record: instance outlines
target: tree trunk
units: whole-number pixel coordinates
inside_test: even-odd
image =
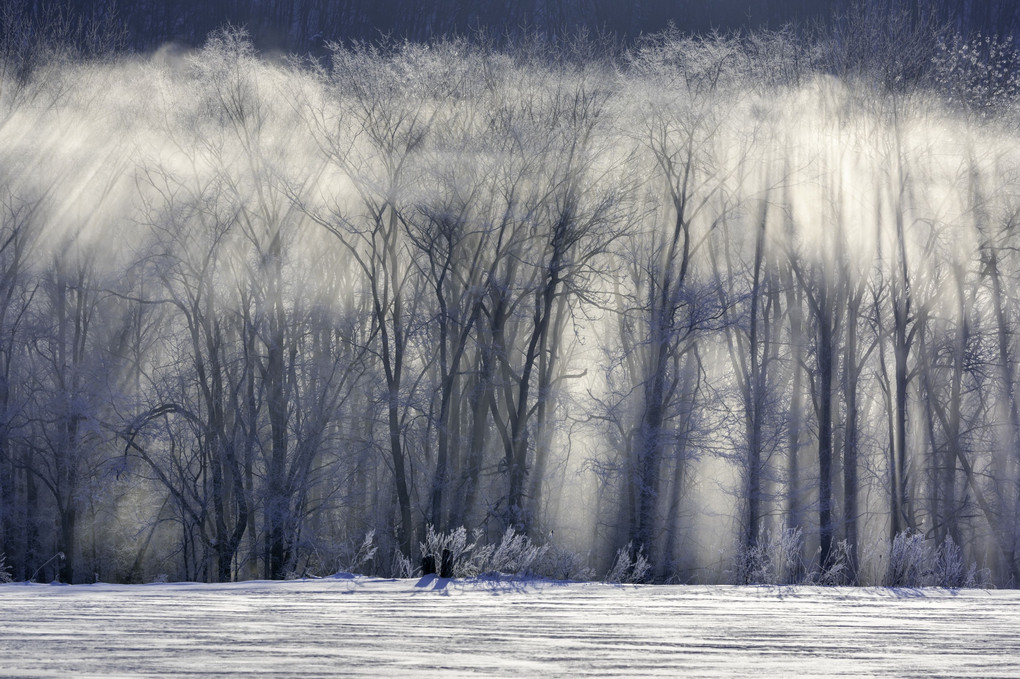
[[[857,396],[859,375],[858,362],[858,352],[857,321],[859,313],[859,297],[852,297],[848,308],[844,368],[843,392],[846,415],[843,448],[843,481],[844,509],[843,518],[845,537],[850,550],[850,578],[852,583],[856,584],[858,578],[859,550],[858,463],[858,411]]]
[[[818,411],[818,455],[819,467],[818,504],[820,553],[819,566],[824,569],[830,565],[832,544],[834,529],[832,517],[832,388],[834,345],[832,311],[823,282],[819,303],[820,313],[819,318],[817,356],[819,406]]]

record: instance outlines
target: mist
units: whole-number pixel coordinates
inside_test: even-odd
[[[784,31],[696,38],[669,31],[642,38],[620,56],[487,47],[461,40],[334,48],[324,60],[265,58],[241,29],[213,32],[202,49],[102,58],[54,54],[23,75],[5,68],[0,96],[0,549],[11,577],[64,582],[277,579],[352,570],[407,577],[436,564],[460,527],[475,550],[519,537],[537,550],[528,568],[550,577],[717,583],[772,579],[840,584],[902,584],[906,548],[941,565],[938,584],[1015,586],[1020,572],[1020,408],[1013,389],[1018,375],[1020,148],[1016,53],[1010,41],[956,37],[913,62],[839,71],[820,49]]]

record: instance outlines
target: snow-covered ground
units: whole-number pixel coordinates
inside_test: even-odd
[[[435,676],[759,676],[1020,677],[1020,591],[641,586],[538,582],[383,580],[352,576],[290,582],[70,586],[13,584],[0,586],[0,676],[124,676],[223,675],[431,677]]]

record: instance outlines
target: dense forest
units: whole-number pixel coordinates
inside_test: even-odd
[[[888,6],[800,32],[796,27],[700,34],[669,28],[620,43],[599,35],[498,44],[468,37],[324,41],[322,57],[264,55],[241,27],[216,28],[196,50],[124,51],[124,34],[104,20],[4,23],[0,73],[0,577],[71,582],[282,578],[354,570],[407,576],[434,568],[460,574],[505,570],[560,577],[667,582],[798,582],[1016,586],[1020,573],[1020,233],[1020,56],[1010,36],[961,31],[962,19]]]

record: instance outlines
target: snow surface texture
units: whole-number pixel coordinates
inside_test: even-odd
[[[778,676],[1020,677],[1020,591],[864,589],[791,587],[649,586],[507,581],[387,580],[340,575],[330,579],[267,583],[116,585],[0,585],[0,676],[171,676],[175,675],[368,676],[709,676]]]

